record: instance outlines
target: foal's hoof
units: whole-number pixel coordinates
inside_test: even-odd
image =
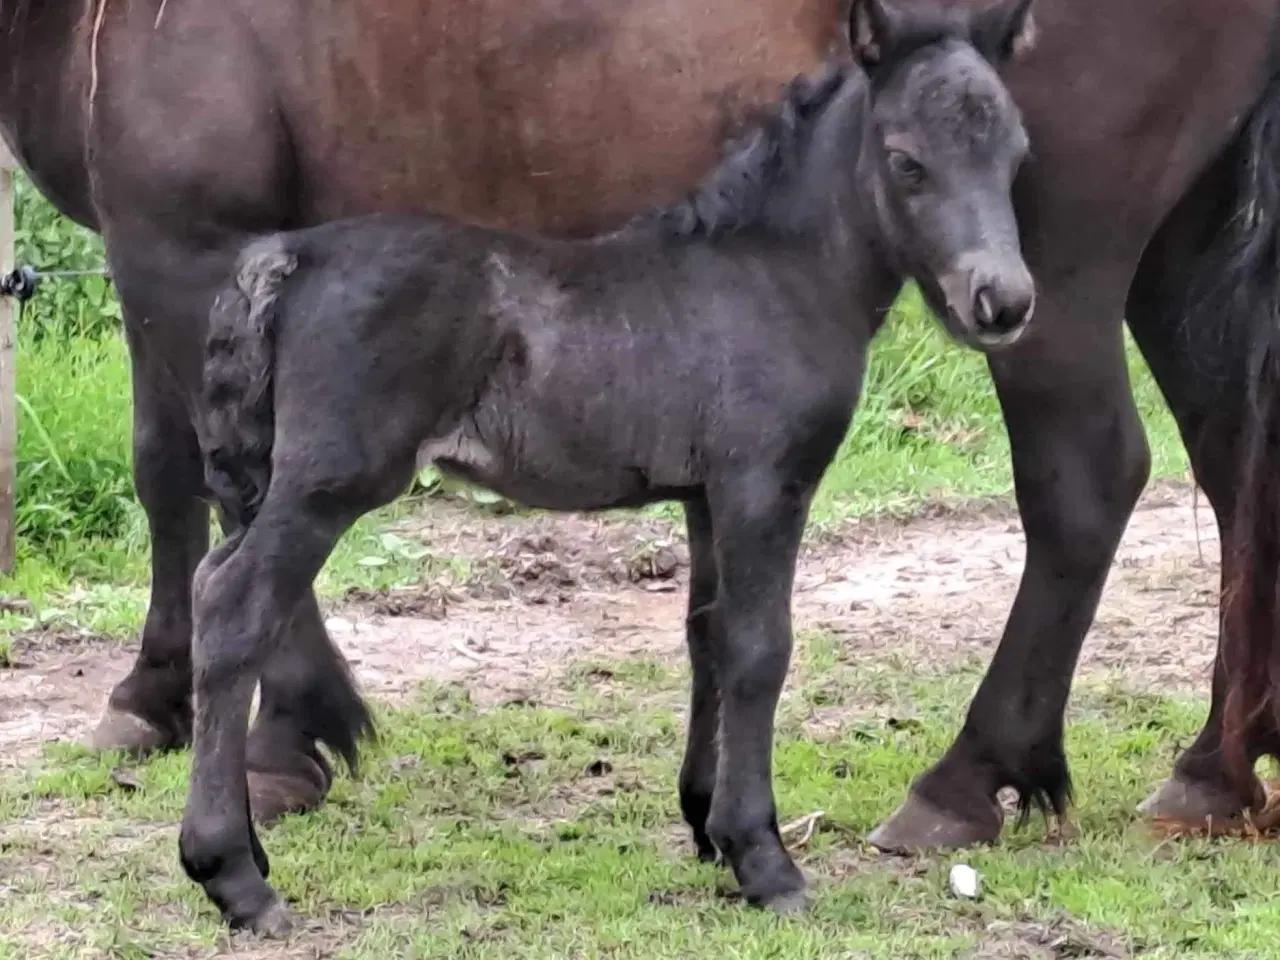
[[[901,854],[918,853],[933,850],[958,849],[997,841],[1003,825],[1003,810],[993,801],[989,810],[973,820],[961,820],[936,808],[912,792],[903,804],[867,837],[868,842],[883,852]]]
[[[751,906],[766,909],[782,916],[796,915],[807,909],[809,901],[805,876],[789,857],[770,870],[754,871],[746,877],[739,876],[740,883],[745,878],[742,889],[742,898]]]
[[[274,774],[249,771],[247,775],[252,815],[255,821],[267,826],[286,814],[309,812],[321,806],[327,795],[327,789],[321,787],[308,777],[289,774]]]
[[[108,706],[96,729],[89,735],[88,744],[94,750],[120,750],[139,755],[176,748],[182,744],[176,736],[159,728],[137,715]]]
[[[1233,792],[1204,783],[1184,780],[1175,774],[1160,785],[1153,794],[1139,804],[1138,811],[1145,816],[1202,830],[1210,825],[1227,827],[1240,822],[1245,809],[1239,798]]]
[[[759,905],[782,917],[795,916],[805,913],[810,906],[811,900],[806,889],[802,888],[781,893],[766,901],[762,901]]]
[[[252,917],[231,921],[231,926],[238,929],[246,929],[261,937],[271,939],[285,939],[292,933],[293,924],[290,912],[283,902],[277,897],[271,900],[266,907]]]
[[[249,770],[247,776],[252,816],[256,822],[267,825],[287,814],[308,812],[322,806],[331,785],[331,777],[317,764],[308,758],[300,771],[286,773]]]

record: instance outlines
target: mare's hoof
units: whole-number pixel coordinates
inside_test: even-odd
[[[277,896],[270,901],[266,907],[252,917],[232,922],[233,927],[248,930],[261,937],[271,939],[285,939],[292,933],[293,925],[290,911]]]
[[[121,750],[135,754],[144,754],[171,749],[181,745],[177,737],[157,727],[135,714],[108,706],[96,729],[89,735],[88,744],[94,750]]]
[[[331,779],[321,767],[308,758],[303,771],[286,773],[249,770],[247,776],[252,816],[256,822],[267,825],[287,814],[310,812],[323,804],[331,785]]]
[[[972,820],[961,820],[936,808],[911,792],[904,803],[883,823],[868,836],[867,842],[886,853],[907,854],[936,850],[958,849],[997,841],[1003,826],[1003,811],[994,801],[983,815]]]
[[[1242,821],[1244,806],[1233,792],[1204,783],[1184,780],[1175,774],[1160,785],[1153,794],[1139,804],[1138,811],[1145,816],[1201,829],[1211,825],[1227,827]]]

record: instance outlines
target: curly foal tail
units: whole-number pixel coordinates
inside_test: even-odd
[[[1243,800],[1252,806],[1260,799],[1252,765],[1259,752],[1280,753],[1280,44],[1273,41],[1271,72],[1264,91],[1245,128],[1237,187],[1237,218],[1231,225],[1225,255],[1207,265],[1236,322],[1247,324],[1250,347],[1246,402],[1239,444],[1241,471],[1228,543],[1224,543],[1223,635],[1220,653],[1225,680],[1222,748],[1227,768]]]
[[[252,246],[239,257],[235,280],[221,291],[211,310],[204,366],[204,435],[202,439],[206,483],[237,535],[242,534],[259,511],[270,484],[275,421],[273,396],[276,308],[282,285],[297,268],[297,258],[276,238]]]

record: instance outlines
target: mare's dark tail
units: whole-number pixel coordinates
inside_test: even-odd
[[[241,536],[259,511],[270,483],[275,426],[273,387],[275,361],[276,307],[282,286],[297,267],[297,259],[277,237],[250,246],[238,259],[235,279],[221,290],[210,313],[204,368],[204,407],[202,443],[206,484],[233,527],[232,536]]]
[[[1280,753],[1280,31],[1275,32],[1266,85],[1241,135],[1234,220],[1227,226],[1226,246],[1207,261],[1205,279],[1214,284],[1234,322],[1246,325],[1249,345],[1247,384],[1238,450],[1241,473],[1224,553],[1223,637],[1220,652],[1225,681],[1222,747],[1227,768],[1243,800],[1251,806],[1260,801],[1252,764],[1258,751]]]

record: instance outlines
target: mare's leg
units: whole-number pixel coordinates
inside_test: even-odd
[[[1236,206],[1230,188],[1230,173],[1239,162],[1233,150],[1228,150],[1173,210],[1145,252],[1129,294],[1127,312],[1128,323],[1176,419],[1197,480],[1212,506],[1218,523],[1223,556],[1222,584],[1229,582],[1231,524],[1239,465],[1237,444],[1244,413],[1248,343],[1241,334],[1250,319],[1231,317],[1223,308],[1230,299],[1220,291],[1204,302],[1211,313],[1188,312],[1189,281],[1211,240],[1222,233]],[[1173,774],[1142,806],[1143,812],[1189,823],[1230,820],[1241,813],[1246,799],[1262,800],[1260,783],[1254,798],[1241,798],[1233,788],[1219,750],[1222,735],[1223,681],[1221,662],[1215,661],[1209,717],[1197,740],[1177,759]],[[1269,743],[1255,731],[1254,755],[1262,755]]]
[[[791,651],[791,593],[798,549],[806,520],[810,491],[779,483],[777,478],[746,475],[730,486],[708,493],[719,575],[718,595],[709,615],[717,621],[711,631],[715,644],[714,670],[720,693],[720,756],[706,834],[732,867],[748,902],[786,912],[804,907],[805,880],[782,844],[772,786],[772,755],[775,710],[786,677]]]
[[[190,878],[201,885],[231,926],[247,926],[270,936],[289,931],[288,911],[266,881],[267,863],[251,823],[247,779],[247,724],[253,691],[330,552],[350,523],[350,516],[333,514],[282,488],[277,478],[254,524],[234,548],[214,551],[202,565],[196,579],[194,664],[195,714],[193,767],[179,841],[181,863]]]
[[[184,399],[159,358],[151,352],[132,321],[135,312],[126,303],[131,356],[134,417],[133,444],[135,488],[147,516],[151,541],[151,591],[139,652],[131,671],[111,692],[106,712],[91,740],[97,748],[146,751],[184,746],[191,737],[191,589],[193,573],[208,547],[209,509],[199,497],[203,489],[203,473],[198,442],[186,411]]]
[[[1011,356],[993,359],[991,365],[1011,442],[1015,486],[1027,544],[1023,576],[1005,631],[956,741],[941,760],[914,783],[906,803],[869,838],[876,846],[894,851],[955,847],[996,840],[1004,822],[995,794],[1006,785],[1018,789],[1022,803],[1064,812],[1070,795],[1070,779],[1063,746],[1064,711],[1081,645],[1092,620],[1117,546],[1149,472],[1149,452],[1127,375],[1118,306],[1122,287],[1116,287],[1116,317],[1097,315],[1107,296],[1070,298],[1047,290],[1032,332]],[[1115,285],[1114,278],[1079,277],[1080,288],[1104,294]]]
[[[713,632],[720,623],[713,610],[717,594],[718,574],[709,508],[705,500],[700,498],[685,505],[691,571],[686,626],[686,637],[692,671],[692,687],[686,750],[679,777],[679,792],[683,815],[692,830],[699,859],[709,863],[716,858],[716,848],[706,832],[717,776],[720,697],[715,675],[715,650],[724,643],[723,638]]]

